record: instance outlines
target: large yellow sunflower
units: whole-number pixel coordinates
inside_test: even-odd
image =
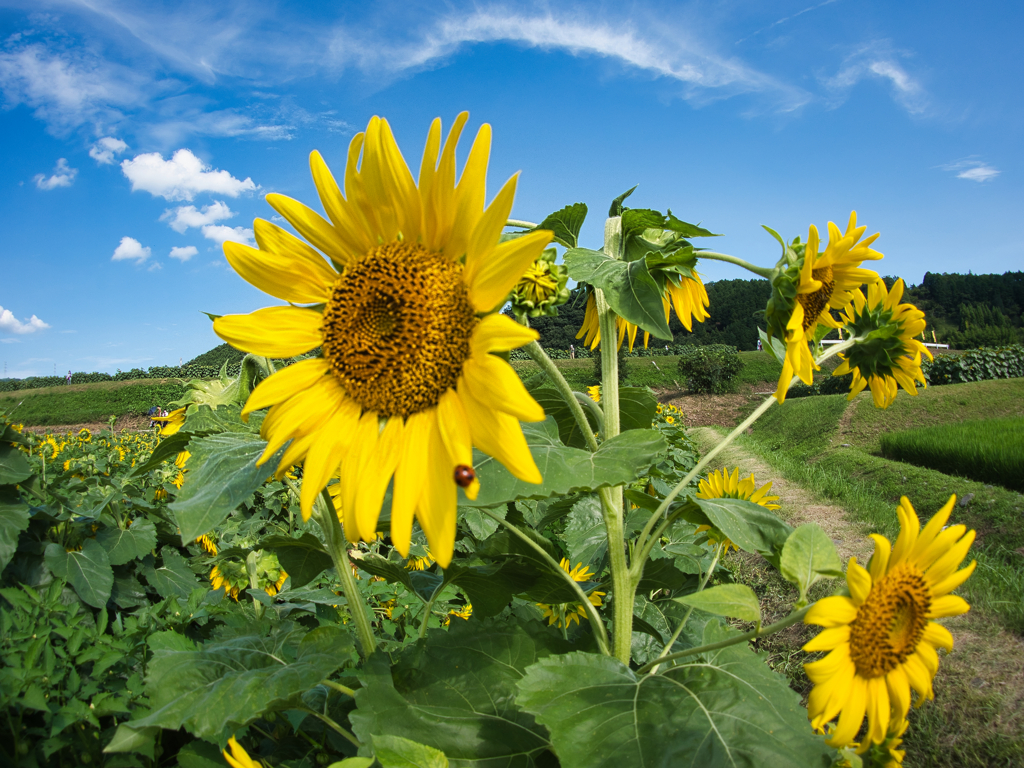
[[[697,497],[704,499],[719,499],[730,498],[750,501],[771,510],[779,509],[780,505],[774,503],[780,497],[767,495],[773,486],[771,481],[758,488],[753,474],[740,480],[738,466],[731,474],[724,468],[713,472],[699,482]],[[701,525],[696,529],[695,534],[709,531],[709,540],[713,545],[724,540],[726,552],[731,547],[738,551],[738,547],[731,541],[709,525]]]
[[[666,323],[669,321],[671,308],[675,310],[677,316],[687,331],[692,331],[692,319],[702,322],[710,316],[705,308],[709,306],[709,298],[699,275],[693,270],[693,277],[672,274],[668,276],[662,300]],[[595,296],[591,291],[587,302],[583,323],[575,338],[584,338],[584,344],[592,350],[598,346],[601,336]],[[617,315],[616,326],[618,337],[617,347],[621,347],[625,338],[629,338],[629,351],[633,350],[638,330],[637,326]],[[644,332],[644,347],[647,348],[650,336],[649,332]]]
[[[804,665],[809,678],[815,685],[808,699],[808,714],[815,728],[821,728],[839,714],[838,724],[829,743],[835,747],[853,743],[866,715],[869,729],[861,744],[884,744],[890,722],[902,720],[910,709],[912,687],[918,693],[920,703],[933,697],[932,682],[938,668],[937,647],[950,651],[954,642],[949,630],[932,620],[962,614],[970,608],[966,601],[950,593],[964,582],[974,570],[976,562],[958,571],[976,534],[962,525],[945,526],[955,501],[954,495],[923,529],[910,502],[903,496],[896,511],[902,528],[894,545],[878,534],[872,535],[876,548],[867,570],[851,558],[846,575],[850,596],[831,596],[816,602],[804,618],[805,623],[823,626],[824,630],[803,647],[805,651],[829,651],[823,659]]]
[[[863,338],[843,358],[843,362],[833,371],[833,377],[853,372],[853,381],[848,399],[852,399],[866,387],[870,387],[875,406],[885,409],[894,401],[900,386],[913,397],[917,394],[917,382],[927,386],[921,367],[922,355],[933,356],[924,344],[913,337],[923,334],[926,324],[923,313],[911,304],[900,304],[905,286],[902,279],[897,280],[890,291],[886,289],[884,280],[878,279],[868,287],[867,299],[861,290],[853,291],[851,302],[842,314],[842,319],[849,333]]]
[[[270,407],[261,431],[268,442],[263,462],[289,442],[277,474],[304,458],[300,504],[307,519],[317,494],[340,469],[345,534],[351,542],[373,537],[387,485],[394,478],[391,514],[391,539],[403,556],[408,552],[414,515],[418,520],[438,561],[447,567],[453,553],[458,485],[473,499],[479,487],[471,466],[474,445],[502,462],[518,479],[539,484],[541,479],[518,422],[543,420],[543,410],[529,395],[510,366],[493,352],[506,352],[536,339],[537,333],[496,312],[518,280],[548,244],[552,233],[539,230],[499,244],[513,201],[517,177],[510,179],[485,210],[485,180],[491,133],[488,124],[480,129],[457,185],[455,148],[469,114],[458,116],[442,148],[440,119],[431,124],[417,182],[413,179],[386,121],[375,116],[349,146],[343,195],[320,155],[313,151],[310,160],[313,177],[329,221],[297,201],[275,193],[267,200],[310,244],[263,220],[254,221],[257,249],[225,242],[225,257],[246,281],[289,304],[216,319],[213,329],[240,350],[270,357],[292,357],[320,347],[322,355],[293,364],[266,379],[252,393],[242,413]]]
[[[775,396],[779,403],[783,402],[792,377],[796,375],[806,384],[813,383],[813,370],[817,370],[810,347],[818,324],[834,328],[840,327],[828,310],[844,308],[851,300],[853,292],[865,283],[878,279],[877,272],[858,268],[863,261],[881,259],[883,255],[869,247],[879,237],[878,233],[860,241],[867,227],[857,225],[856,211],[852,211],[846,233],[841,233],[837,225],[828,222],[829,242],[824,253],[818,254],[819,235],[815,225],[810,226],[802,263],[796,276],[795,301],[778,300],[783,297],[773,295],[773,299],[779,305],[775,312],[789,312],[783,333],[787,351]],[[789,281],[791,276],[783,274],[775,280]],[[773,294],[778,292],[779,286],[773,285]]]

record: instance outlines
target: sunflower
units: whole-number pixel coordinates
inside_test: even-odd
[[[587,618],[587,612],[581,603],[556,604],[552,605],[541,603],[536,604],[543,610],[543,618],[548,618],[549,625],[555,625],[561,628],[568,628],[571,623],[575,622],[579,624],[580,617]],[[562,569],[566,571],[575,582],[588,582],[594,574],[589,567],[580,563],[574,568],[570,570],[568,559],[562,558],[560,564]],[[593,606],[598,607],[603,606],[602,597],[607,593],[599,591],[591,591],[588,595],[588,600]]]
[[[227,750],[222,750],[222,754],[229,765],[233,768],[262,768],[264,764],[261,761],[252,759],[241,745],[237,741],[233,735],[228,741],[228,745],[231,751],[230,755]]]
[[[662,298],[666,323],[670,320],[670,309],[675,309],[676,315],[687,331],[692,331],[692,319],[702,322],[710,316],[704,309],[710,305],[707,292],[697,272],[693,270],[692,277],[671,273],[668,276]],[[584,321],[575,338],[584,338],[584,344],[593,350],[600,342],[600,328],[595,295],[592,290],[586,303]],[[632,352],[639,327],[616,315],[616,328],[618,335],[618,348],[622,346],[624,340],[628,335],[629,349]],[[650,336],[649,332],[644,332],[644,347],[647,348]]]
[[[592,386],[587,386],[587,394],[590,399],[596,403],[600,403],[601,399],[601,385],[596,385]]]
[[[772,296],[766,314],[769,334],[783,337],[786,344],[786,355],[775,396],[779,403],[784,402],[790,382],[795,373],[806,385],[813,383],[813,370],[817,370],[810,348],[818,325],[836,328],[840,326],[831,316],[829,309],[841,309],[851,301],[853,293],[863,284],[878,279],[877,273],[858,268],[863,261],[883,258],[882,254],[871,249],[870,245],[879,237],[878,233],[860,241],[867,227],[857,225],[856,211],[851,213],[845,234],[832,222],[828,222],[829,242],[823,255],[818,253],[819,235],[815,226],[810,224],[807,244],[803,248],[803,258],[786,268],[785,257],[776,268],[777,273],[772,282]]]
[[[499,243],[514,198],[516,176],[509,180],[485,210],[485,178],[492,131],[482,125],[457,186],[454,150],[469,114],[461,113],[441,148],[441,120],[432,123],[416,184],[385,121],[375,116],[349,146],[343,195],[319,153],[311,153],[310,168],[329,221],[300,203],[275,193],[267,196],[268,201],[310,244],[259,218],[253,224],[258,249],[225,242],[226,259],[246,281],[289,304],[215,319],[214,330],[238,350],[283,359],[319,348],[323,355],[293,364],[264,380],[250,395],[242,414],[270,407],[260,432],[268,442],[262,463],[288,443],[279,468],[305,460],[299,505],[307,520],[317,494],[340,469],[345,535],[353,542],[373,536],[387,486],[394,476],[391,516],[391,539],[403,556],[408,553],[414,516],[418,520],[439,563],[449,565],[455,539],[457,487],[474,499],[480,487],[472,468],[473,446],[501,461],[518,479],[535,484],[542,481],[518,422],[544,420],[544,410],[532,399],[511,367],[497,355],[536,340],[538,333],[497,312],[518,280],[549,243],[552,234],[544,229]]]
[[[547,249],[541,255],[526,271],[514,287],[510,298],[513,312],[518,317],[524,315],[532,317],[557,315],[557,307],[569,300],[570,293],[567,287],[568,273],[565,267],[554,263],[556,253],[554,249]]]
[[[705,479],[699,480],[699,490],[695,497],[705,499],[723,499],[730,498],[750,501],[771,510],[779,509],[780,505],[773,503],[780,497],[767,495],[773,485],[771,481],[758,488],[753,474],[746,478],[739,479],[739,470],[737,466],[731,474],[724,468],[713,472]],[[700,525],[694,533],[710,532],[708,538],[710,543],[716,544],[720,541],[724,542],[725,552],[731,547],[738,551],[739,547],[708,525]]]
[[[218,554],[218,549],[215,543],[206,533],[198,537],[195,541],[200,545],[201,549],[208,553],[209,555],[214,556]]]
[[[900,386],[913,397],[917,394],[917,382],[927,386],[921,367],[922,354],[934,359],[925,345],[913,337],[923,333],[925,326],[924,313],[912,305],[899,303],[905,287],[901,278],[887,291],[884,280],[878,279],[868,287],[867,299],[859,289],[853,293],[852,300],[843,312],[842,319],[849,333],[862,339],[842,357],[843,361],[833,372],[834,377],[853,372],[853,381],[848,399],[852,399],[866,387],[870,387],[875,406],[885,409],[893,402]]]
[[[867,570],[851,558],[846,577],[850,596],[831,596],[815,602],[803,620],[807,623],[826,628],[803,647],[805,651],[828,651],[823,659],[804,665],[809,678],[815,684],[808,701],[808,715],[816,729],[840,715],[830,746],[843,746],[854,741],[866,715],[869,729],[861,744],[885,744],[890,723],[904,719],[911,704],[911,688],[918,693],[918,705],[933,697],[932,681],[938,669],[937,647],[950,651],[954,640],[947,629],[931,619],[959,615],[970,609],[965,600],[950,593],[970,576],[977,562],[957,571],[976,535],[961,525],[945,526],[955,501],[955,495],[922,529],[917,515],[905,496],[896,507],[901,529],[894,546],[881,535],[872,535],[876,547]]]
[[[166,416],[155,416],[150,420],[160,425],[160,435],[164,437],[176,434],[181,428],[185,421],[187,408],[183,407],[172,411]]]

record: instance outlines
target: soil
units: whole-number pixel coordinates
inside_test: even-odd
[[[675,390],[655,390],[660,402],[674,405],[682,411],[686,427],[726,426],[732,427],[768,395],[775,391],[776,382],[757,382],[753,384],[741,385],[739,393],[716,395],[691,395]]]

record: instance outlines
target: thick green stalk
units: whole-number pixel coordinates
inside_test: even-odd
[[[577,401],[576,394],[568,383],[559,369],[549,357],[538,342],[534,341],[523,348],[527,353],[538,365],[558,390],[567,404],[591,451],[595,451],[599,448],[581,404]]]
[[[563,579],[577,594],[579,600],[588,614],[601,652],[607,655],[611,655],[608,643],[608,639],[604,624],[595,606],[591,604],[588,596],[564,568],[557,562],[536,542],[512,524],[483,507],[478,510],[504,527],[537,552],[559,577]]]
[[[367,615],[368,608],[357,585],[347,553],[347,545],[344,532],[334,512],[334,506],[328,491],[324,489],[314,505],[313,515],[324,533],[328,549],[339,577],[342,582],[349,611],[355,624],[363,658],[369,657],[376,649],[377,642]]]
[[[508,227],[526,229],[534,229],[539,225],[535,223],[521,220],[508,219],[505,226]]]
[[[806,607],[773,624],[753,630],[726,640],[695,647],[661,657],[641,667],[637,671],[638,675],[646,674],[656,667],[666,662],[723,648],[742,643],[777,632],[802,620],[811,606]]]

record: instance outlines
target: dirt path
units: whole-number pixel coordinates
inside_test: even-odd
[[[971,742],[1018,742],[1024,738],[1024,640],[1007,631],[996,621],[976,611],[941,621],[955,637],[953,654],[942,653],[943,660],[934,683],[937,705],[942,710],[938,723],[933,721],[930,727],[941,731],[932,737],[944,749],[953,747],[971,731]],[[783,477],[758,457],[733,443],[712,461],[711,469],[739,466],[742,477],[753,473],[759,485],[769,481],[773,482],[771,493],[780,497],[780,516],[793,526],[809,522],[818,523],[833,540],[844,564],[854,555],[863,566],[867,564],[874,547],[863,526],[849,519],[846,511],[837,506],[823,503],[807,490]],[[704,454],[716,444],[721,436],[714,428],[690,428],[689,433]],[[794,645],[805,641],[801,634],[793,634]]]

